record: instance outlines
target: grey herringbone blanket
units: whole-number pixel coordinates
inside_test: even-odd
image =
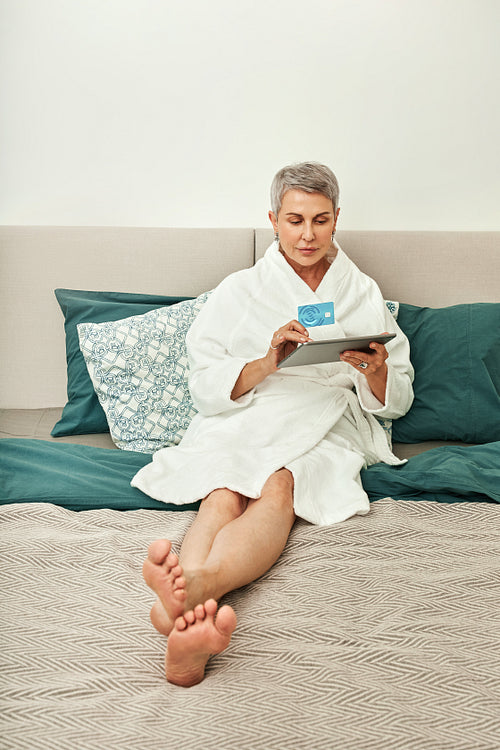
[[[91,750],[198,749],[425,750],[491,750],[500,747],[500,663],[500,530],[498,505],[471,503],[453,505],[385,500],[372,504],[370,514],[325,528],[297,522],[281,560],[263,578],[226,598],[237,612],[239,624],[228,650],[211,660],[204,683],[186,690],[165,683],[163,670],[164,638],[154,631],[147,618],[153,595],[142,582],[140,569],[147,546],[154,539],[166,535],[178,545],[194,514],[146,510],[123,512],[103,510],[76,513],[48,504],[20,504],[0,507],[2,546],[1,747],[10,750]]]

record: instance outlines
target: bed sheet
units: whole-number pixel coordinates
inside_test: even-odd
[[[30,439],[0,439],[0,503],[29,502],[46,501],[75,511],[105,508],[120,510],[144,509],[171,510],[195,510],[200,503],[180,506],[156,501],[131,486],[130,481],[137,471],[152,459],[148,454]],[[423,500],[449,503],[477,501],[482,502],[500,502],[500,442],[476,446],[445,446],[411,457],[405,465],[395,467],[380,463],[360,472],[363,485],[371,502],[389,495],[401,500]]]
[[[334,748],[427,750],[489,750],[498,746],[500,687],[498,644],[500,633],[500,530],[498,505],[485,503],[398,502],[385,497],[371,506],[370,514],[330,527],[316,527],[298,520],[280,561],[260,580],[224,598],[236,609],[239,623],[229,648],[210,662],[205,681],[189,690],[167,684],[162,670],[165,639],[151,627],[147,614],[154,598],[141,579],[140,567],[148,544],[157,537],[170,537],[178,548],[195,512],[91,510],[77,513],[48,503],[7,504],[0,508],[2,593],[1,701],[3,746],[12,750],[142,750],[146,747],[200,749],[330,750]]]

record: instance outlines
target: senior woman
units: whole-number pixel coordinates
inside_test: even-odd
[[[198,411],[179,446],[160,450],[131,483],[157,500],[185,504],[201,499],[200,509],[176,556],[168,540],[158,540],[150,546],[143,570],[145,581],[159,596],[150,614],[154,626],[167,636],[166,675],[170,682],[187,687],[202,681],[208,657],[225,649],[236,626],[236,615],[229,605],[217,609],[221,596],[262,576],[279,558],[297,516],[316,524],[332,524],[369,511],[369,500],[360,482],[360,469],[379,461],[398,465],[377,417],[396,418],[406,413],[413,398],[409,344],[387,309],[378,286],[350,261],[334,239],[339,212],[337,179],[328,167],[311,161],[280,169],[272,182],[270,216],[276,239],[254,267],[230,275],[214,290],[192,326],[187,339],[190,368],[189,384],[193,402]],[[393,331],[397,336],[386,346],[373,342],[370,353],[345,351],[339,362],[278,369],[278,363],[303,341],[375,334]],[[298,321],[298,306],[333,302],[332,323],[307,329]]]

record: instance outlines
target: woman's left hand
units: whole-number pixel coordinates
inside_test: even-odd
[[[340,359],[353,367],[360,373],[365,375],[370,389],[380,403],[385,404],[385,395],[387,382],[388,372],[386,361],[388,357],[388,353],[384,345],[376,342],[370,342],[369,347],[375,351],[369,353],[358,351],[346,351],[341,354]]]
[[[362,374],[366,375],[372,375],[378,372],[382,368],[384,372],[386,368],[385,362],[388,357],[388,353],[384,345],[376,342],[370,342],[369,347],[374,350],[372,354],[360,351],[345,351],[340,355],[340,359],[349,364]]]

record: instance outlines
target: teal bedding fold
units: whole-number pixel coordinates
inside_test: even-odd
[[[424,500],[448,503],[477,501],[482,502],[500,502],[500,441],[475,446],[445,446],[432,449],[411,458],[402,466],[390,466],[381,463],[376,464],[361,472],[362,482],[371,502],[387,496],[404,500]]]
[[[91,510],[105,508],[123,511],[141,509],[168,510],[192,510],[197,508],[199,503],[179,507],[154,500],[140,491],[130,486],[130,480],[138,470],[151,460],[151,455],[126,451],[30,439],[2,439],[0,443],[0,504],[23,502],[49,502],[74,511]]]
[[[76,511],[106,508],[122,511],[140,509],[173,510],[195,510],[200,503],[180,506],[155,501],[130,485],[130,480],[136,472],[152,459],[146,454],[72,444],[26,439],[2,439],[0,443],[0,504],[24,502],[48,502]],[[447,503],[468,502],[500,502],[500,441],[476,446],[447,446],[434,449],[411,458],[405,465],[396,467],[379,463],[361,472],[361,479],[371,502],[389,496],[399,500],[427,500]]]

